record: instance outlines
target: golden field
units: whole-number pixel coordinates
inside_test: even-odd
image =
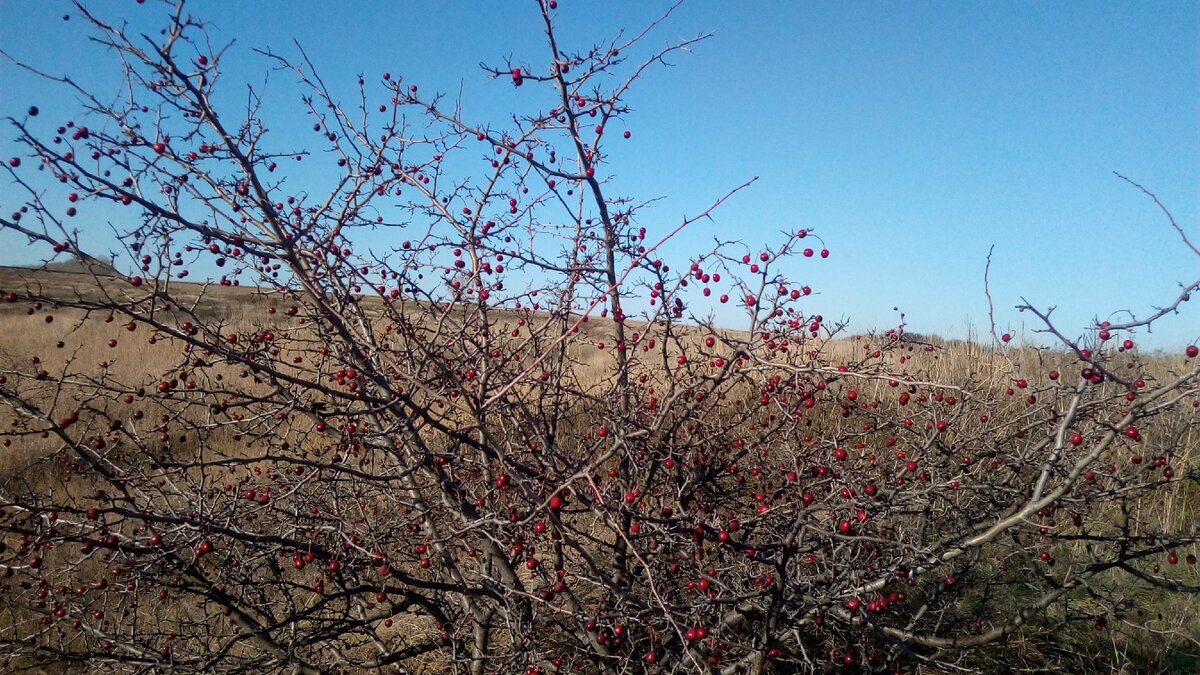
[[[132,404],[107,398],[103,391],[132,391],[195,372],[180,344],[166,337],[149,343],[149,332],[143,325],[130,332],[123,320],[102,313],[45,306],[31,309],[25,302],[0,304],[0,373],[47,371],[55,383],[39,389],[35,382],[24,392],[58,417],[84,406],[109,418],[141,419],[145,445],[162,453],[162,461],[187,462],[191,453],[203,452],[230,462],[212,477],[221,484],[244,486],[248,472],[268,459],[256,455],[255,433],[267,433],[292,440],[299,447],[314,431],[304,417],[296,427],[251,419],[239,424],[215,425],[204,419],[189,419],[199,408],[138,395]],[[1018,420],[1020,401],[1003,395],[1017,377],[1027,378],[1035,390],[1048,385],[1044,375],[1052,369],[1070,370],[1072,358],[1062,350],[988,346],[970,342],[930,339],[871,361],[871,352],[887,339],[877,336],[848,336],[814,341],[806,348],[819,350],[829,364],[870,362],[890,373],[906,372],[922,380],[997,394],[996,417],[1006,412]],[[1026,663],[1087,663],[1093,650],[1104,650],[1105,662],[1129,664],[1130,673],[1151,653],[1172,669],[1187,668],[1200,652],[1200,600],[1194,595],[1142,590],[1130,594],[1131,609],[1124,622],[1103,633],[1081,630],[1011,642]],[[91,480],[74,478],[61,461],[62,444],[52,435],[9,434],[0,461],[0,488],[56,495],[58,502],[83,501],[96,486]],[[251,334],[276,321],[267,308],[283,309],[290,301],[263,290],[172,282],[172,302],[219,326],[218,333]],[[35,287],[47,295],[76,298],[116,298],[129,290],[122,280],[72,272],[0,269],[0,292]],[[1137,512],[1121,516],[1168,531],[1186,531],[1199,527],[1200,490],[1195,481],[1177,481],[1136,504]],[[612,350],[597,349],[595,344],[613,340],[599,322],[590,322],[572,348],[572,375],[584,390],[602,392],[611,382]],[[1191,468],[1200,463],[1200,438],[1193,408],[1180,407],[1177,420],[1159,420],[1158,433],[1173,434],[1174,462]],[[197,377],[199,389],[268,393],[270,384],[226,364],[217,364]],[[302,327],[289,335],[290,345],[275,357],[283,364],[295,357],[311,359],[294,365],[297,373],[317,374],[311,351],[302,345],[315,344]],[[1165,379],[1187,367],[1182,355],[1140,355],[1149,378]],[[883,378],[861,382],[859,393],[882,399],[888,395],[889,383]],[[1195,585],[1200,579],[1195,567],[1180,566],[1169,571],[1180,583]],[[6,607],[10,637],[19,639],[24,619],[16,609]],[[19,413],[8,407],[0,410],[0,431],[15,429]],[[154,419],[171,419],[175,430],[155,441]],[[502,331],[516,325],[516,317],[500,314],[494,321]],[[681,344],[699,343],[705,333],[696,327],[681,339]],[[422,621],[415,618],[394,628],[417,629]],[[639,368],[655,382],[653,361]],[[983,437],[984,433],[960,428],[963,437]],[[162,621],[162,614],[148,613],[141,620]],[[655,327],[630,324],[653,336]],[[839,419],[817,423],[836,430]],[[1071,558],[1070,550],[1059,550],[1056,557]],[[453,404],[442,419],[454,420]]]

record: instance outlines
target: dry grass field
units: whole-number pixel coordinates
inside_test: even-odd
[[[205,419],[180,419],[196,415],[198,407],[176,408],[168,401],[138,396],[132,404],[106,398],[102,390],[134,392],[187,370],[184,351],[169,338],[150,342],[143,326],[131,332],[121,320],[83,311],[0,303],[0,373],[28,370],[32,362],[63,382],[32,394],[60,416],[85,406],[110,416],[146,420],[139,429],[161,453],[164,462],[204,453],[231,461],[226,470],[213,476],[240,489],[257,460],[253,434],[270,433],[303,445],[313,428],[307,422],[297,427],[250,419],[239,425],[214,425]],[[1058,633],[1011,640],[1006,647],[1016,663],[1076,663],[1083,671],[1094,658],[1132,672],[1189,672],[1200,667],[1200,606],[1196,595],[1141,589],[1129,593],[1130,611],[1103,633],[1086,626]],[[937,382],[969,384],[977,391],[1004,391],[1018,375],[1040,383],[1047,371],[1070,366],[1068,356],[1060,351],[1029,348],[999,348],[968,342],[944,342],[933,338],[892,365]],[[7,436],[0,460],[0,489],[59,495],[58,501],[82,500],[97,486],[64,470],[58,441],[52,436]],[[174,282],[169,290],[172,301],[219,325],[221,331],[251,334],[263,325],[269,308],[286,306],[287,300],[262,290]],[[120,280],[67,270],[41,271],[5,268],[0,269],[0,292],[33,287],[59,297],[117,297],[128,289]],[[1156,525],[1166,531],[1186,531],[1200,528],[1200,494],[1194,481],[1174,482],[1121,517]],[[1175,461],[1179,466],[1196,466],[1200,447],[1196,424],[1183,418],[1158,424],[1159,434],[1177,433]],[[223,382],[236,382],[239,391],[266,391],[267,384],[226,365],[196,375],[200,388],[220,391]],[[855,361],[879,341],[871,335],[827,340],[817,345],[831,363]],[[587,339],[573,347],[578,367],[604,369],[611,352],[593,348],[594,343],[612,339],[595,322],[588,327]],[[1149,370],[1162,378],[1185,367],[1181,356],[1142,355]],[[20,640],[23,618],[11,606],[0,610],[0,633]],[[1181,565],[1164,571],[1186,585],[1200,582],[1195,566]],[[162,621],[173,612],[194,614],[194,608],[168,606],[139,616],[142,621]],[[17,426],[14,410],[0,408],[0,434]],[[174,430],[154,443],[154,419],[171,420]],[[882,380],[862,384],[862,394],[885,393],[888,385]],[[420,631],[422,624],[416,619],[398,623],[389,632]],[[1070,546],[1087,547],[1086,542],[1062,545],[1055,557],[1071,559]],[[1000,396],[997,408],[1018,405]],[[503,329],[516,322],[503,317],[496,320]],[[635,326],[652,334],[653,327]],[[292,339],[302,344],[299,332]]]

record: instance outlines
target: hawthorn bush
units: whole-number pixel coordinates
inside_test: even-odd
[[[244,107],[217,107],[223,49],[181,2],[169,8],[164,32],[150,39],[77,5],[73,12],[124,66],[126,96],[112,103],[80,80],[53,77],[84,102],[77,116],[44,109],[9,117],[20,153],[5,161],[13,193],[24,195],[0,225],[79,261],[73,282],[30,273],[3,291],[8,344],[0,362],[4,458],[0,487],[0,634],[5,668],[206,672],[770,672],[997,669],[1018,663],[1097,665],[1054,648],[1066,636],[1122,631],[1186,651],[1195,619],[1140,615],[1185,607],[1179,596],[1197,592],[1200,361],[1195,354],[1143,355],[1134,341],[1139,330],[1184,306],[1200,279],[1155,313],[1070,340],[1032,306],[1059,347],[938,345],[895,330],[849,338],[809,308],[811,289],[781,273],[829,256],[813,230],[794,229],[773,243],[723,245],[672,266],[657,251],[696,218],[655,234],[639,224],[637,200],[612,194],[605,146],[625,136],[626,94],[646,68],[693,40],[647,52],[644,32],[572,52],[555,35],[556,1],[539,0],[548,53],[539,67],[506,63],[485,71],[527,91],[530,108],[503,125],[473,124],[454,102],[424,95],[397,72],[358,77],[359,101],[344,105],[307,61],[262,52],[269,65],[293,73],[314,140],[309,148],[278,147],[252,93]],[[123,276],[82,252],[72,223],[100,203],[123,209],[115,260]],[[709,302],[741,306],[746,321],[735,329],[714,326]],[[301,160],[322,163],[322,185],[284,177]],[[216,271],[214,282],[184,282],[190,268]],[[1148,664],[1133,638],[1120,647]]]

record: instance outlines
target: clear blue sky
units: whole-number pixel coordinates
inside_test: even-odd
[[[816,291],[809,309],[830,317],[849,316],[858,328],[893,325],[895,305],[906,311],[910,330],[959,336],[988,324],[982,282],[986,250],[995,243],[991,282],[1001,326],[1018,333],[1035,325],[1011,309],[1023,295],[1040,306],[1056,305],[1063,329],[1075,336],[1092,317],[1127,307],[1141,313],[1174,297],[1178,283],[1200,277],[1200,259],[1186,250],[1151,201],[1110,173],[1118,170],[1157,192],[1195,242],[1200,239],[1200,18],[1196,2],[736,3],[696,0],[685,3],[645,46],[713,30],[717,35],[651,73],[630,95],[632,141],[610,140],[616,192],[663,198],[641,222],[660,233],[752,175],[762,179],[667,251],[676,264],[713,236],[744,238],[754,251],[786,229],[814,227],[832,251],[829,261],[796,261],[796,273]],[[262,82],[269,65],[249,49],[259,45],[294,55],[293,36],[306,48],[323,76],[351,98],[355,74],[400,73],[426,91],[462,92],[468,118],[499,122],[539,91],[484,78],[479,62],[501,63],[504,56],[543,70],[546,53],[533,0],[508,2],[329,2],[322,0],[238,2],[193,2],[192,11],[211,20],[215,35],[237,41],[223,65],[227,85]],[[85,78],[103,54],[80,40],[83,21],[62,21],[67,2],[0,0],[0,47],[37,66]],[[578,46],[608,37],[621,26],[635,31],[666,6],[664,2],[558,2],[564,43]],[[0,114],[19,114],[30,103],[65,111],[72,97],[26,77],[4,62],[0,67]],[[1144,340],[1166,348],[1200,338],[1200,297],[1189,313],[1164,321]],[[146,27],[164,15],[161,5],[124,0],[96,3],[100,11]],[[266,88],[277,109],[298,124],[277,123],[278,135],[307,123],[282,104],[295,89],[287,75],[273,75]],[[7,235],[0,242],[0,264],[26,263],[37,253]],[[10,210],[18,193],[0,183],[0,208]],[[0,131],[0,156],[17,152],[8,129]],[[102,227],[84,239],[107,251]]]

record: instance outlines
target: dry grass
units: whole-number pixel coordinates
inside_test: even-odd
[[[152,421],[166,415],[189,432],[191,439],[147,444],[151,447],[178,457],[203,450],[228,458],[249,457],[254,444],[235,439],[239,429],[196,417],[198,409],[140,396],[130,406],[106,397],[101,390],[114,387],[131,392],[188,369],[180,345],[166,338],[150,346],[144,327],[129,333],[121,320],[79,310],[44,307],[29,314],[25,304],[0,305],[0,372],[29,368],[30,362],[68,382],[25,391],[59,416],[84,407],[123,418],[139,412],[146,421],[139,432],[152,435]],[[1168,672],[1200,671],[1200,648],[1188,640],[1200,637],[1200,600],[1196,596],[1141,589],[1127,591],[1131,611],[1107,631],[1067,630],[1051,636],[1036,634],[1011,644],[1013,663],[1076,664],[1082,673],[1098,661],[1121,665],[1122,672],[1141,672],[1152,657]],[[1062,351],[1021,348],[998,349],[969,342],[955,342],[927,354],[916,344],[909,359],[919,359],[923,378],[962,386],[976,392],[1003,392],[1018,376],[1040,381],[1048,370],[1071,368],[1074,360]],[[53,460],[62,447],[54,437],[23,436],[0,456],[0,485],[19,483],[32,493],[83,496],[96,488],[92,480],[65,480],[61,464]],[[260,326],[268,306],[279,305],[279,298],[253,289],[210,287],[176,283],[171,291],[177,304],[193,307],[196,315],[217,320],[223,330],[248,333]],[[122,281],[81,274],[0,270],[0,289],[19,289],[31,285],[59,297],[115,297],[124,292]],[[1200,494],[1195,484],[1184,480],[1138,504],[1131,518],[1170,531],[1183,531],[1200,526],[1196,520]],[[571,348],[570,357],[582,371],[596,373],[582,384],[599,395],[612,385],[613,340],[601,321],[584,325],[588,337]],[[879,338],[863,336],[820,343],[822,353],[831,363],[854,363],[880,344]],[[1195,424],[1159,424],[1160,434],[1179,429],[1177,461],[1184,466],[1196,465],[1200,445]],[[217,386],[221,378],[242,390],[266,386],[226,365],[206,371],[200,386]],[[137,610],[137,621],[163,624],[200,610],[168,604]],[[1183,367],[1182,357],[1155,356],[1145,359],[1151,376],[1163,378]],[[300,445],[312,430],[310,422],[301,420],[299,427],[278,427],[273,432],[293,436]],[[240,467],[215,477],[238,486],[245,479]],[[694,329],[682,337],[689,351],[699,346],[704,333]],[[0,432],[15,427],[14,410],[0,410]],[[861,384],[865,394],[886,392],[887,382],[875,380]],[[417,631],[418,621],[398,621],[389,632]],[[1189,583],[1197,583],[1196,572],[1181,567],[1173,572]],[[988,656],[973,665],[985,669],[1007,667]],[[1055,556],[1068,561],[1075,554],[1065,545]],[[654,327],[631,325],[631,329],[654,335]],[[638,367],[662,375],[656,364],[649,362]],[[506,329],[516,321],[503,316],[497,321]],[[609,349],[595,349],[595,343],[608,341]],[[1126,593],[1115,583],[1106,592]],[[998,405],[1012,405],[1001,395]],[[443,419],[453,420],[452,406]]]

